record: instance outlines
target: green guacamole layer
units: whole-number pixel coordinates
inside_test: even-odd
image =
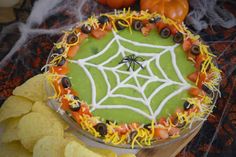
[[[71,80],[72,86],[79,94],[80,99],[85,101],[92,106],[91,107],[93,115],[98,116],[105,120],[111,120],[120,123],[129,123],[134,122],[145,123],[150,123],[151,119],[131,109],[129,107],[138,109],[147,115],[153,115],[158,108],[162,101],[172,93],[181,88],[181,85],[173,83],[162,89],[153,96],[148,105],[146,101],[153,93],[156,89],[168,81],[166,77],[173,82],[183,83],[179,78],[176,73],[170,51],[168,50],[164,53],[167,47],[176,45],[174,52],[176,57],[175,61],[180,72],[187,84],[194,85],[186,77],[195,70],[193,63],[188,61],[181,44],[177,45],[173,42],[173,38],[171,35],[168,39],[163,39],[156,30],[152,30],[148,36],[143,36],[142,33],[135,31],[130,32],[126,29],[115,33],[118,36],[128,40],[122,40],[117,38],[114,42],[107,46],[114,37],[114,33],[110,32],[104,37],[101,39],[96,39],[90,36],[81,44],[77,54],[74,58],[70,59],[79,63],[69,62],[69,67],[70,71],[68,76]],[[168,100],[159,114],[155,118],[167,117],[174,113],[177,108],[183,108],[183,104],[186,98],[189,97],[186,89]],[[143,69],[136,62],[120,63],[124,57],[131,56],[132,52],[136,52],[134,56],[141,65],[150,60],[149,65],[149,71],[146,65]],[[131,87],[135,87],[141,89],[144,84],[152,78],[158,78],[163,81],[153,81],[147,84],[143,90],[138,90]],[[157,54],[159,53],[163,53],[158,61],[149,56],[144,54]],[[95,103],[101,102],[98,106],[102,106],[102,108],[96,106],[92,103],[93,95],[92,89],[94,89],[96,94]],[[86,61],[88,63],[81,66],[79,61],[92,56],[96,56]],[[135,64],[135,69],[127,71],[129,64]],[[160,48],[156,48],[152,46],[145,46],[142,44],[147,44],[157,46],[165,46]],[[157,66],[157,61],[165,74],[166,78]],[[126,41],[134,41],[140,44],[135,44]],[[91,77],[95,87],[92,88]],[[111,61],[107,62],[111,56],[113,58]],[[133,77],[132,72],[138,74]],[[117,107],[117,105],[125,106],[127,107]],[[117,77],[119,78],[120,82],[117,82]],[[137,98],[144,101],[137,101]],[[110,69],[116,69],[115,72]],[[120,83],[125,80],[122,85]],[[103,108],[107,106],[110,108]]]

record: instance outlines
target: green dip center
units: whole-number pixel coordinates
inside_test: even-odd
[[[193,64],[188,60],[181,46],[173,42],[172,36],[166,39],[161,38],[156,30],[151,31],[149,35],[145,37],[139,32],[133,30],[131,34],[128,29],[117,32],[109,32],[106,36],[99,40],[89,36],[80,46],[78,53],[69,64],[70,71],[68,75],[72,82],[72,86],[79,94],[80,99],[85,101],[91,105],[91,110],[94,115],[100,117],[105,120],[111,120],[120,123],[129,123],[133,122],[146,123],[150,123],[152,119],[157,119],[163,117],[167,117],[173,113],[178,108],[183,108],[184,99],[188,98],[187,89],[192,85],[186,76],[195,71]]]

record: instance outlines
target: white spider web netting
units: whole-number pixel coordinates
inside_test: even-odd
[[[83,59],[75,60],[70,60],[71,62],[79,65],[83,70],[86,74],[91,84],[92,92],[92,111],[99,109],[126,109],[131,110],[137,113],[142,115],[151,120],[156,118],[168,101],[175,96],[183,91],[187,89],[191,86],[184,78],[181,73],[178,67],[176,62],[176,58],[175,49],[180,44],[176,44],[169,46],[162,46],[143,43],[129,40],[119,35],[114,31],[113,32],[114,36],[109,42],[101,51],[96,54]],[[112,60],[119,56],[123,57],[123,58],[128,56],[128,54],[140,57],[144,57],[147,58],[143,61],[140,61],[140,63],[146,70],[148,74],[141,74],[142,68],[141,66],[135,69],[130,68],[128,72],[127,69],[130,63],[119,64],[112,66],[108,66],[108,63],[112,62]],[[106,83],[107,90],[105,95],[101,99],[97,100],[96,85],[95,81],[96,77],[90,72],[89,68],[94,68],[98,69],[101,73]],[[164,70],[160,65],[160,57],[166,53],[170,53],[171,57],[171,61],[176,75],[179,81],[173,80],[169,78]],[[172,85],[177,85],[179,88],[164,98],[159,105],[154,111],[151,106],[151,102],[154,96],[158,94],[161,90]],[[122,98],[136,101],[143,104],[148,110],[147,112],[128,104],[103,104],[109,97],[118,98]],[[135,46],[139,46],[145,48],[151,48],[162,49],[162,51],[158,53],[157,52],[149,53],[141,52],[137,52],[126,47],[122,45],[122,42],[126,42],[131,44]],[[92,60],[104,55],[113,43],[116,43],[118,46],[118,50],[110,57],[98,64],[94,64]],[[128,88],[132,89],[136,91],[140,94],[140,97],[129,95],[122,93],[117,93],[115,92],[121,88]],[[148,85],[153,82],[162,84],[157,88],[148,96],[145,94],[145,90]],[[107,75],[108,71],[113,73],[115,76],[116,86],[111,87],[111,83]],[[153,70],[150,66],[151,62],[155,62],[155,68],[160,72],[163,77],[161,78],[154,74]],[[128,76],[123,80],[120,78],[120,74],[124,74]],[[139,80],[140,78],[147,80],[142,85]],[[130,85],[129,81],[133,78],[134,83]],[[126,67],[121,70],[122,65]]]

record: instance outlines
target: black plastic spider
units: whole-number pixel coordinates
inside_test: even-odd
[[[127,56],[122,59],[119,63],[120,64],[124,63],[128,63],[129,65],[128,69],[126,70],[129,71],[131,67],[132,68],[134,72],[136,63],[138,65],[143,69],[145,68],[138,62],[141,62],[145,60],[141,57],[137,56],[136,57],[133,53],[132,55]]]

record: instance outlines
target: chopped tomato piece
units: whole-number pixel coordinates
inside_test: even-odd
[[[63,98],[62,97],[61,103],[62,101],[62,105],[61,108],[65,111],[69,110],[70,109],[69,106],[69,101],[67,99]]]
[[[157,28],[159,32],[165,27],[168,26],[166,24],[160,21],[161,22],[157,22],[156,25]]]
[[[169,137],[168,130],[163,128],[154,128],[154,137],[161,139],[167,139]]]
[[[111,24],[107,24],[105,28],[105,30],[110,31],[112,30],[112,25]]]
[[[91,33],[94,38],[99,39],[100,39],[106,35],[108,33],[104,30],[100,29],[95,29],[97,30],[92,30],[92,32]]]
[[[155,25],[150,23],[148,23],[148,25],[147,23],[145,27],[149,28],[151,30],[155,28]]]
[[[67,67],[68,63],[66,60],[66,63],[62,66],[55,66],[51,67],[50,72],[53,73],[62,74],[60,75],[67,74],[69,72],[68,65]]]
[[[71,112],[73,118],[74,118],[77,123],[80,123],[81,121],[81,117],[80,119],[81,114],[78,112]]]
[[[201,88],[202,88],[202,86],[206,79],[206,74],[204,73],[200,73],[199,78],[197,84],[198,87]]]
[[[84,114],[91,116],[92,116],[91,112],[90,112],[89,108],[86,104],[82,103],[81,106],[80,110],[77,112],[81,115],[85,115]]]
[[[80,42],[79,40],[79,42],[81,43],[89,36],[87,34],[80,32],[81,33],[79,37]]]
[[[79,45],[77,44],[78,45],[71,46],[69,49],[67,54],[68,58],[73,58],[77,53],[79,49]]]
[[[142,27],[141,30],[142,34],[145,36],[149,35],[149,34],[151,30],[150,28],[146,27]]]
[[[166,119],[162,117],[161,119],[160,117],[159,123],[165,126],[167,125]]]
[[[197,56],[195,61],[196,61],[194,66],[196,66],[194,67],[200,70],[200,67],[203,61],[206,60],[207,56],[202,54],[201,54]]]
[[[185,52],[189,52],[192,46],[192,43],[190,39],[186,39],[185,41],[184,39],[183,45],[183,49]]]
[[[174,25],[170,25],[169,27],[171,31],[171,34],[174,35],[179,31],[177,29]]]
[[[61,95],[65,93],[64,89],[60,83],[59,82],[59,85],[57,81],[54,81],[53,84],[57,93],[59,93]]]
[[[130,129],[126,126],[128,125],[122,124],[117,128],[114,129],[121,135],[122,134],[123,134],[127,133],[129,130]]]
[[[199,73],[197,70],[196,72],[192,73],[186,77],[191,81],[194,82],[196,82],[198,77]]]
[[[193,96],[198,96],[196,97],[201,96],[199,97],[204,96],[204,93],[201,89],[193,87],[189,89],[189,94]]]
[[[149,20],[148,19],[144,19],[143,21],[142,19],[142,23],[145,25],[149,24]]]

